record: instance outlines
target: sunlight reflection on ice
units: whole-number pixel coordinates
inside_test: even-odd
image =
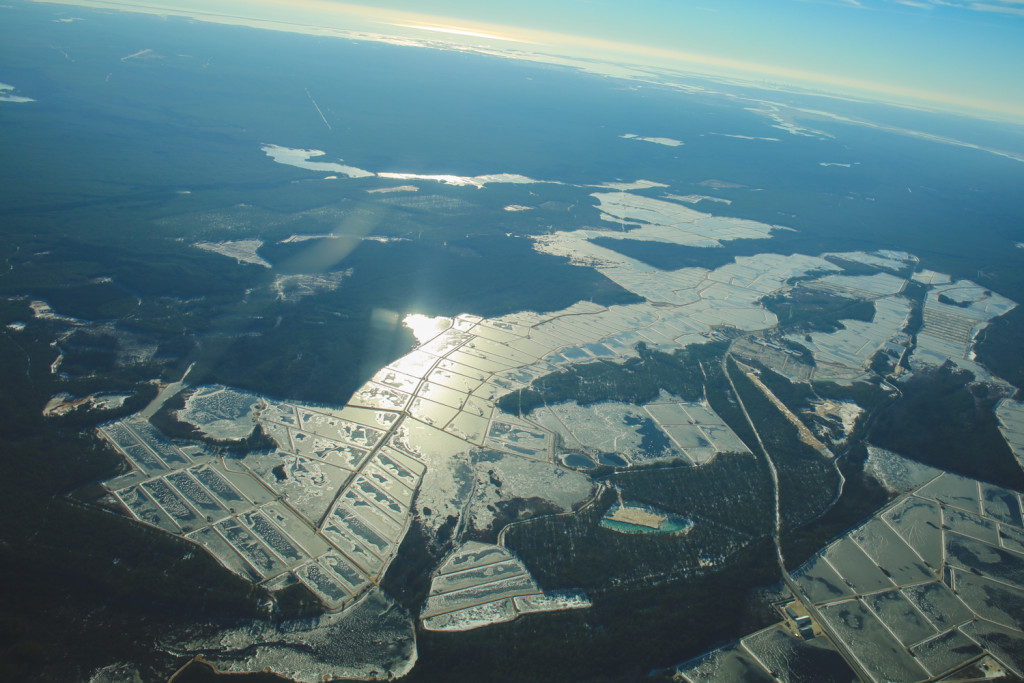
[[[432,317],[420,314],[411,314],[404,317],[402,324],[411,330],[416,338],[418,343],[421,344],[428,342],[444,331],[451,327],[452,323],[452,319],[445,317]]]

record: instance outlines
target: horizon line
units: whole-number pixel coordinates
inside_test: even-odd
[[[430,34],[430,39],[399,33],[377,33],[364,27],[284,21],[267,16],[242,15],[195,7],[172,6],[145,0],[27,0],[34,3],[188,18],[193,20],[265,30],[397,44],[410,47],[471,51],[483,55],[566,66],[627,80],[638,80],[621,72],[625,68],[670,71],[712,81],[731,80],[734,84],[773,92],[788,89],[801,94],[867,101],[900,107],[1024,126],[1024,108],[989,101],[967,100],[943,94],[843,76],[660,47],[647,46],[599,38],[475,22],[413,12],[376,8],[326,0],[305,0],[287,5],[290,9],[330,11],[338,18],[360,19],[374,26],[404,29]],[[273,0],[251,0],[238,8],[283,6]],[[494,41],[493,46],[459,42],[458,37]],[[508,48],[509,43],[545,49],[542,53]],[[628,61],[613,61],[612,53]]]

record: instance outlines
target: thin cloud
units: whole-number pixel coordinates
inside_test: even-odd
[[[940,7],[958,10],[992,13],[1008,16],[1024,17],[1024,0],[992,0],[988,2],[980,2],[972,1],[968,2],[948,0],[890,0],[900,5],[926,10],[930,10]]]
[[[860,9],[869,9],[859,0],[797,0],[800,2],[815,4],[848,7],[852,7]]]
[[[969,9],[976,11],[996,13],[1006,15],[1017,16],[1024,17],[1024,8],[1016,7],[1010,7],[1003,5],[996,5],[985,3],[971,3]]]

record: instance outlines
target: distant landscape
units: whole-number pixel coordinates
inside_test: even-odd
[[[483,55],[47,4],[19,3],[2,9],[0,141],[0,567],[0,678],[11,680],[155,681],[380,679],[433,680],[942,680],[1024,676],[1024,404],[1024,248],[1024,168],[1019,127],[793,91],[772,91],[667,72],[645,82]],[[975,147],[933,139],[954,134]]]

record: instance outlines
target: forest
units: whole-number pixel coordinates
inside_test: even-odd
[[[724,342],[689,347],[669,353],[651,349],[644,342],[636,345],[637,357],[626,358],[624,362],[602,360],[574,365],[534,380],[529,388],[511,392],[501,397],[497,403],[498,408],[508,413],[527,415],[536,407],[574,401],[582,405],[614,400],[640,404],[654,401],[662,390],[687,401],[697,401],[703,396],[704,374],[701,369],[702,363],[721,357],[726,347]]]
[[[902,385],[901,395],[888,410],[879,415],[869,436],[872,443],[932,466],[1024,492],[1024,473],[999,430],[994,408],[1003,394],[989,383],[975,382],[973,374],[947,363],[940,367],[919,371]]]
[[[131,390],[135,377],[107,374],[71,382],[61,380],[49,372],[55,354],[41,323],[31,323],[15,337],[4,325],[22,314],[19,306],[0,308],[0,350],[7,362],[0,364],[0,406],[6,418],[0,424],[4,446],[0,451],[0,539],[0,600],[6,606],[0,615],[0,680],[65,680],[70,670],[77,679],[87,679],[95,667],[108,664],[111,647],[142,663],[142,671],[167,667],[168,657],[154,654],[151,642],[165,629],[206,620],[259,616],[266,593],[223,569],[206,553],[198,553],[185,541],[129,521],[126,517],[92,505],[100,489],[92,484],[123,469],[122,459],[83,429],[112,415],[137,411],[154,394],[141,392],[121,409],[99,415],[80,409],[60,418],[43,418],[40,407],[54,392],[71,389],[82,394],[116,387]],[[162,623],[153,622],[152,614],[161,614]]]

